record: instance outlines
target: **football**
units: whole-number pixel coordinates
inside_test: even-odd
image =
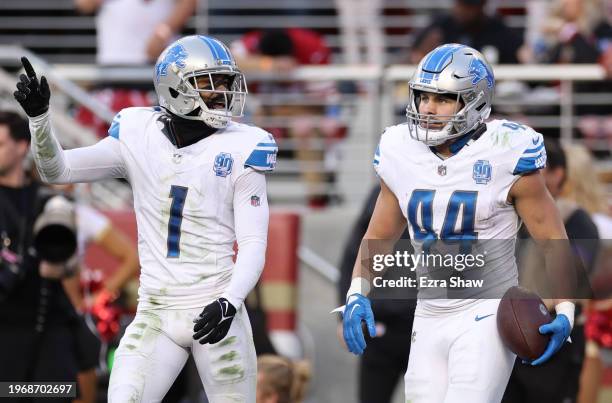
[[[519,357],[530,361],[540,357],[545,350],[550,336],[539,334],[539,327],[550,322],[552,318],[541,298],[536,294],[521,287],[515,286],[507,290],[500,303],[497,314],[497,325],[499,333],[505,345]]]

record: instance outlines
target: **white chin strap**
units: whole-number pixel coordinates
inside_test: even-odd
[[[453,122],[448,122],[443,128],[439,130],[435,130],[423,128],[418,124],[414,125],[415,132],[414,133],[413,138],[424,143],[429,146],[436,146],[442,144],[448,140],[453,138],[457,136],[450,135],[453,129]]]
[[[204,101],[198,96],[197,104],[199,105],[201,111],[199,115],[200,119],[209,126],[214,128],[221,129],[227,127],[231,119],[232,114],[230,111],[226,111],[222,114],[218,114],[213,112],[209,110]]]

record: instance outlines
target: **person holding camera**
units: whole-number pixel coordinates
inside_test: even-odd
[[[30,382],[41,381],[75,382],[77,373],[74,328],[78,317],[60,282],[76,268],[72,263],[76,244],[76,234],[74,230],[74,206],[66,199],[58,196],[49,198],[38,183],[30,179],[24,167],[30,144],[30,135],[27,121],[14,112],[0,112],[0,377],[0,381]]]

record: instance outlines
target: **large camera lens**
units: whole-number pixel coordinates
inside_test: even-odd
[[[77,246],[76,234],[71,228],[58,224],[51,224],[42,228],[35,237],[34,244],[40,258],[51,263],[62,263],[67,261],[75,253]]]
[[[37,219],[34,226],[34,243],[39,259],[54,263],[64,263],[72,257],[76,251],[77,246],[76,229],[76,221],[73,203],[62,196],[55,196],[47,201],[42,212]]]

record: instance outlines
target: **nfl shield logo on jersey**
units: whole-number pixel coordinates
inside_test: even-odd
[[[261,206],[260,205],[260,198],[258,196],[254,195],[252,195],[250,201],[251,199],[251,205],[255,207]]]
[[[214,168],[215,175],[221,177],[225,177],[231,173],[233,164],[233,159],[231,154],[222,152],[215,157]]]
[[[492,168],[490,163],[486,160],[478,160],[473,167],[473,178],[476,184],[482,184],[486,185],[491,179]]]

